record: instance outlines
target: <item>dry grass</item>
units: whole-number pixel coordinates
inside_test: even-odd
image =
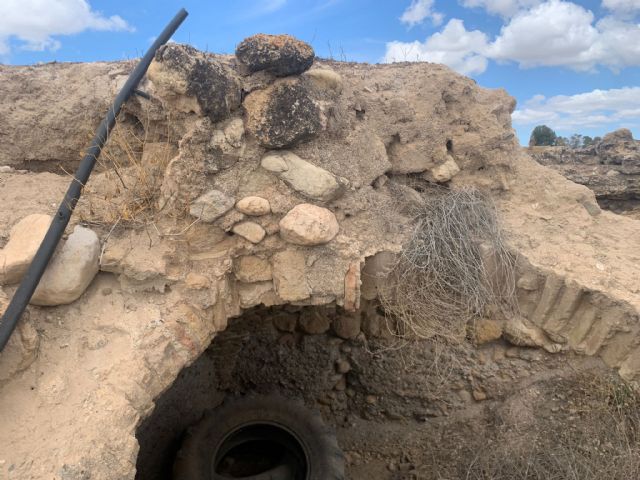
[[[457,344],[464,339],[468,322],[486,313],[489,306],[498,306],[504,309],[515,309],[515,260],[507,248],[495,207],[490,198],[474,188],[464,188],[457,190],[432,190],[422,196],[422,201],[411,207],[413,230],[391,275],[388,289],[381,296],[384,309],[393,320],[400,335],[442,339]]]
[[[498,429],[496,435],[485,436],[481,442],[471,442],[466,447],[466,460],[458,468],[458,477],[470,480],[627,480],[640,478],[640,394],[629,385],[619,379],[583,374],[572,381],[558,384],[558,395],[567,400],[564,408],[558,408],[553,415],[547,415],[539,409],[536,423],[530,428],[517,434],[507,429]]]
[[[151,142],[150,137],[158,137],[150,132],[150,121],[139,123],[123,120],[122,114],[113,129],[98,161],[99,172],[93,176],[84,193],[85,207],[82,211],[83,219],[89,223],[111,227],[118,225],[139,227],[151,224],[159,212],[158,199],[165,170],[174,153],[168,134],[163,136],[168,140]]]

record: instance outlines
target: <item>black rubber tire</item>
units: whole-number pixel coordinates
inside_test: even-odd
[[[344,480],[344,456],[338,445],[335,432],[322,421],[319,413],[310,410],[300,403],[278,396],[264,396],[238,398],[228,401],[214,410],[207,412],[202,420],[188,430],[174,464],[173,480],[211,480],[211,460],[230,432],[234,432],[242,426],[266,422],[283,427],[294,435],[306,453],[308,465],[307,480]]]

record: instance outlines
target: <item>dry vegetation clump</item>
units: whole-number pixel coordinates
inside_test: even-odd
[[[464,339],[468,322],[486,313],[490,306],[497,306],[503,309],[515,309],[515,260],[506,245],[496,209],[490,198],[475,188],[466,187],[456,190],[432,189],[421,195],[421,200],[410,207],[413,229],[390,278],[389,287],[381,294],[384,311],[395,321],[399,335],[441,339],[457,344]]]
[[[145,125],[136,122],[124,121],[122,113],[113,129],[98,161],[96,170],[84,192],[85,203],[81,213],[83,220],[94,225],[113,226],[144,226],[152,223],[158,212],[158,198],[165,170],[175,151],[167,137],[150,131],[149,122]],[[150,140],[159,136],[168,139],[161,142]]]
[[[625,480],[640,478],[640,393],[630,385],[615,377],[604,377],[591,374],[582,374],[569,381],[560,382],[553,396],[555,406],[543,405],[536,409],[536,419],[533,425],[519,431],[511,426],[497,426],[495,432],[465,446],[464,460],[457,465],[457,477],[472,480]]]

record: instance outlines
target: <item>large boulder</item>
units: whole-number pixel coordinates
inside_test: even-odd
[[[308,44],[289,35],[276,35],[258,34],[247,38],[240,43],[235,52],[239,61],[247,67],[250,72],[267,71],[277,76],[284,76],[300,74],[310,68],[314,60],[315,54],[313,48]]]
[[[5,247],[0,253],[0,284],[5,285],[17,283],[22,279],[35,255],[48,229],[52,219],[49,215],[37,214],[31,214],[19,221],[11,230],[9,240]]]
[[[311,199],[329,202],[341,196],[348,185],[348,181],[343,178],[337,177],[331,173],[304,160],[292,153],[287,151],[269,152],[261,161],[262,167],[275,174],[295,190]]]
[[[241,88],[239,80],[233,70],[217,58],[199,51],[188,45],[170,43],[160,48],[149,68],[147,75],[154,85],[156,94],[165,100],[169,107],[185,113],[194,112],[201,112],[215,122],[222,120],[228,116],[231,111],[239,107],[241,100]]]
[[[35,291],[30,303],[37,305],[50,306],[69,304],[79,298],[89,285],[99,270],[100,242],[96,233],[87,228],[76,226],[74,230],[63,245],[57,250],[44,273]]]
[[[277,82],[264,89],[254,91],[245,99],[244,104],[246,111],[246,122],[247,130],[256,137],[260,144],[268,148],[280,148],[287,147],[311,137],[320,131],[322,127],[321,114],[320,110],[301,81],[285,79]]]
[[[335,216],[330,210],[310,204],[299,204],[289,211],[285,217],[279,223],[281,237],[286,241],[295,244],[305,246],[321,245],[329,242],[336,236],[339,230],[339,225]]]

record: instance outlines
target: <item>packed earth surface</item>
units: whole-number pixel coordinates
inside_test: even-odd
[[[488,90],[444,66],[430,63],[359,64],[318,59],[310,46],[289,36],[256,35],[239,44],[236,55],[215,55],[173,42],[160,49],[139,88],[148,95],[129,98],[53,259],[0,360],[0,479],[168,479],[184,433],[209,410],[240,396],[271,392],[304,402],[336,430],[350,479],[634,478],[640,471],[640,427],[636,389],[640,375],[640,223],[630,215],[615,214],[617,202],[636,201],[637,143],[624,131],[604,138],[594,159],[582,166],[520,147],[510,123],[516,101],[503,90]],[[136,62],[0,66],[0,306],[3,311],[34,256],[95,128]],[[466,238],[472,265],[505,295],[468,306],[477,288],[437,305],[449,288],[424,292],[426,316],[398,300],[413,285],[401,276],[421,231],[438,226],[462,233],[439,246],[462,256],[455,243]],[[474,211],[492,228],[489,238],[473,234]],[[431,217],[424,207],[436,205],[444,215]],[[440,263],[463,275],[445,254]]]

